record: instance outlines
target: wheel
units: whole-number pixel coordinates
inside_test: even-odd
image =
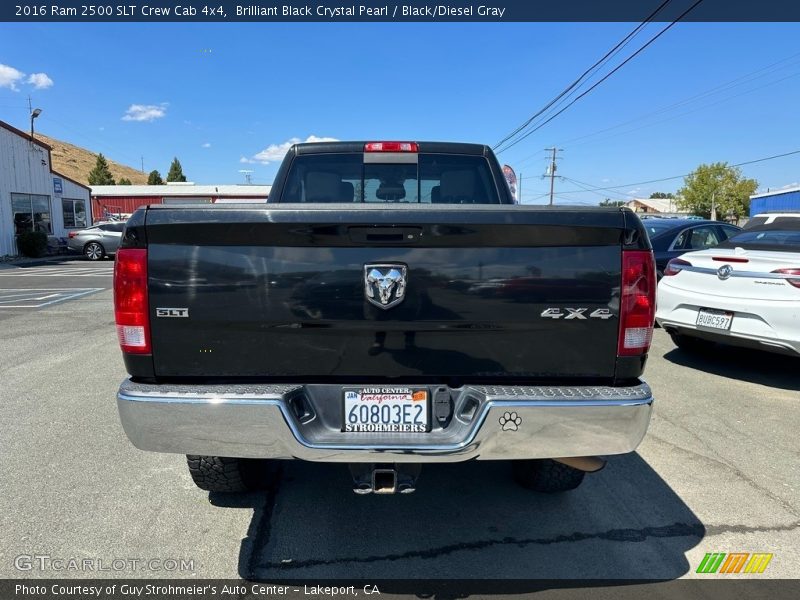
[[[187,455],[187,461],[190,474],[195,484],[201,489],[212,492],[223,492],[228,493],[254,491],[266,489],[276,478],[276,470],[272,468],[271,461],[254,459],[192,455]]]
[[[89,242],[84,246],[83,253],[85,257],[89,260],[95,261],[100,260],[105,256],[105,250],[101,244],[97,242]]]
[[[673,332],[670,332],[670,337],[675,345],[682,350],[689,352],[698,352],[708,350],[713,343],[707,340]]]
[[[578,487],[584,479],[585,472],[549,459],[538,459],[534,460],[522,460],[513,462],[513,471],[516,482],[523,487],[539,492],[548,493],[557,493],[572,490]]]

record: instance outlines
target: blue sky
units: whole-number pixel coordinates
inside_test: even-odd
[[[188,179],[200,183],[242,183],[241,169],[252,169],[253,183],[271,183],[284,145],[293,138],[449,140],[496,143],[553,97],[633,28],[635,23],[385,24],[128,24],[3,24],[0,54],[0,119],[27,129],[27,95],[43,110],[36,127],[42,133],[98,151],[138,169],[142,155],[146,172],[156,168],[165,176],[172,156],[179,156]],[[651,191],[676,191],[682,180],[590,193],[578,187],[609,187],[686,173],[702,162],[723,161],[735,163],[800,149],[800,24],[679,23],[597,89],[540,130],[499,157],[523,175],[524,202],[540,203],[547,192],[545,146],[562,147],[558,173],[573,180],[556,180],[558,202],[596,203],[604,198],[648,197]],[[744,173],[772,189],[800,182],[800,155],[744,167]],[[645,40],[665,25],[653,23],[638,39]],[[732,81],[731,85],[699,98],[690,98]],[[661,110],[687,100],[675,109]]]

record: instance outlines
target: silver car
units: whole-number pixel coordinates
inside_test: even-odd
[[[123,230],[126,222],[102,222],[88,228],[69,232],[68,237],[68,245],[71,250],[82,253],[87,259],[95,261],[100,260],[107,255],[116,253],[120,243]]]

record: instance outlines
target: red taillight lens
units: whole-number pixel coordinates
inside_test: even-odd
[[[683,267],[690,267],[692,266],[690,262],[679,258],[675,258],[670,260],[664,270],[663,276],[673,276],[680,272]]]
[[[620,297],[620,325],[617,355],[622,356],[640,355],[647,352],[651,343],[655,313],[656,278],[654,257],[651,251],[622,251],[622,285]]]
[[[71,231],[69,232],[68,233],[68,238],[71,239],[77,236],[77,232],[75,231]]]
[[[120,346],[124,353],[151,354],[147,285],[147,250],[141,249],[124,248],[117,251],[114,272],[114,299],[115,319]]]
[[[800,288],[800,269],[796,268],[782,268],[771,272],[778,273],[788,275],[796,275],[799,277],[797,279],[793,278],[787,278],[786,281],[791,285],[795,287]]]
[[[418,144],[413,142],[370,142],[365,144],[364,149],[365,152],[418,152]]]

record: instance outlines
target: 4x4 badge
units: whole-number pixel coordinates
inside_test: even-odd
[[[407,265],[400,263],[385,263],[377,264],[372,263],[364,265],[364,274],[365,296],[370,303],[384,310],[397,306],[404,300],[407,281]]]

